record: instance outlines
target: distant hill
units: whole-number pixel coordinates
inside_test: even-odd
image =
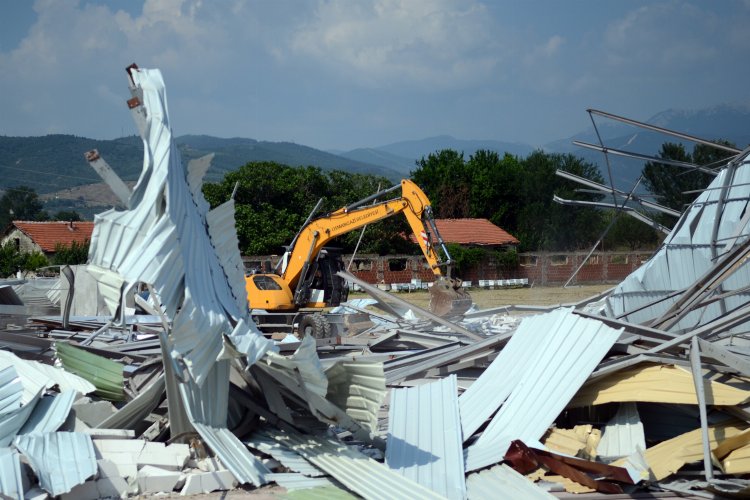
[[[750,107],[743,105],[732,105],[724,104],[709,108],[697,110],[665,110],[651,117],[645,123],[709,140],[725,139],[731,141],[741,150],[750,143]],[[694,143],[671,136],[597,117],[597,126],[605,146],[626,151],[657,157],[663,143],[670,142],[683,143],[687,151],[692,151]],[[606,180],[608,175],[603,153],[579,147],[572,144],[574,140],[595,144],[600,144],[593,127],[567,138],[546,144],[543,149],[549,152],[560,152],[571,153],[598,164]],[[640,174],[644,165],[644,161],[610,155],[609,159],[615,186],[628,191]]]
[[[394,181],[409,175],[417,160],[442,149],[462,151],[467,158],[481,148],[525,157],[535,149],[531,145],[491,140],[462,140],[447,135],[398,142],[378,147],[356,149],[348,152],[326,152],[290,142],[272,142],[241,138],[225,139],[202,135],[188,135],[175,138],[185,161],[215,152],[213,164],[207,175],[207,181],[219,181],[226,173],[252,161],[274,161],[292,166],[313,165],[325,170],[334,169],[385,176]],[[91,206],[94,191],[75,187],[101,182],[83,158],[84,152],[97,148],[103,157],[125,181],[135,181],[141,171],[142,145],[140,138],[132,136],[111,140],[97,140],[69,135],[50,135],[42,137],[0,137],[0,190],[24,184],[45,195],[47,210],[75,209],[87,213],[97,210]],[[741,105],[721,105],[699,110],[666,110],[654,115],[647,122],[666,128],[712,140],[720,138],[730,140],[741,148],[750,143],[750,107]],[[656,155],[664,142],[678,139],[598,117],[598,128],[606,146],[648,155]],[[598,140],[593,127],[569,137],[546,144],[543,149],[549,152],[573,153],[598,165],[607,180],[609,178],[602,153],[574,146],[571,141],[576,140],[597,144]],[[616,187],[628,191],[643,168],[643,161],[610,156],[610,164]]]
[[[40,193],[47,193],[82,185],[99,182],[99,178],[84,159],[84,152],[97,148],[101,155],[124,180],[136,180],[140,173],[143,159],[142,143],[139,137],[133,136],[110,140],[97,140],[69,135],[50,135],[39,137],[12,137],[0,136],[0,189],[22,185],[30,186]],[[385,176],[392,180],[399,180],[401,173],[387,167],[341,157],[305,146],[287,142],[271,142],[240,138],[224,139],[207,136],[182,136],[175,139],[185,161],[214,152],[215,157],[207,176],[207,181],[218,181],[227,173],[251,161],[274,161],[293,166],[316,166],[326,170],[334,169]]]
[[[457,139],[448,135],[442,135],[415,140],[408,140],[371,148],[362,148],[344,152],[336,151],[336,154],[350,159],[383,166],[398,171],[403,176],[408,176],[410,172],[416,168],[416,162],[432,153],[446,149],[452,149],[464,153],[466,159],[479,150],[488,150],[495,151],[502,155],[508,153],[518,156],[526,156],[533,151],[533,147],[527,144],[506,142],[493,140],[467,140]]]
[[[224,139],[208,136],[185,135],[175,138],[185,161],[211,153],[215,153],[211,169],[207,175],[209,181],[219,181],[227,172],[232,171],[251,161],[273,161],[291,166],[317,166],[324,170],[341,170],[349,172],[383,176],[395,181],[400,179],[400,173],[390,167],[343,157],[306,146],[288,142],[280,142],[258,141],[251,139],[238,138]]]
[[[376,148],[360,148],[351,151],[338,153],[338,155],[352,160],[363,162],[370,164],[375,164],[383,166],[399,172],[402,176],[407,177],[410,171],[415,169],[415,164],[416,158],[412,159],[392,154],[383,150]]]

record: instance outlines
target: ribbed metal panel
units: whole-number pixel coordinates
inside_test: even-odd
[[[536,486],[530,481],[510,467],[503,464],[480,472],[468,475],[466,482],[468,500],[480,500],[496,498],[539,500],[547,500],[557,498]]]
[[[59,387],[61,391],[74,390],[82,394],[87,394],[95,391],[96,387],[85,379],[66,370],[34,361],[21,359],[12,352],[0,350],[0,367],[13,366],[23,384],[23,402],[29,401],[43,388]]]
[[[0,369],[0,416],[18,409],[21,405],[24,388],[15,366],[7,366]]]
[[[714,223],[719,216],[717,240],[717,253],[721,255],[724,246],[737,229],[750,199],[750,163],[746,160],[735,169],[732,181],[724,196],[721,213],[717,214],[718,202],[728,171],[725,167],[709,186],[684,213],[657,253],[646,263],[621,282],[608,299],[608,315],[618,316],[641,307],[657,299],[663,298],[672,292],[684,289],[704,275],[714,264],[711,252]],[[718,303],[690,314],[673,326],[672,330],[695,328],[721,316],[723,311]],[[659,316],[679,298],[674,297],[628,315],[625,319],[632,322],[642,322]],[[743,289],[750,280],[750,267],[746,263],[722,284],[724,291]],[[728,310],[750,302],[750,295],[744,293],[723,300]],[[750,224],[740,230],[740,243],[750,235]],[[740,326],[735,329],[747,330],[745,326]]]
[[[247,307],[240,295],[239,276],[234,272],[240,255],[237,247],[230,248],[236,237],[227,207],[209,217],[199,187],[200,172],[194,170],[189,187],[179,153],[173,142],[168,116],[164,81],[159,70],[140,69],[131,73],[135,85],[141,87],[145,112],[144,141],[144,168],[131,197],[129,211],[107,211],[96,218],[90,251],[90,262],[96,266],[118,272],[131,284],[140,281],[152,284],[168,317],[173,321],[174,350],[196,382],[201,385],[224,348],[224,335],[232,332],[233,343],[245,335],[260,337],[242,345],[253,350],[247,353],[252,363],[273,345],[249,327],[250,322]],[[245,319],[246,330],[240,332],[235,326],[240,319]],[[227,256],[229,250],[237,256]],[[222,249],[221,257],[216,246]]]
[[[5,498],[14,498],[19,499],[24,497],[23,484],[21,474],[21,466],[18,453],[10,448],[0,448],[0,494]]]
[[[42,434],[57,431],[67,418],[77,395],[76,391],[68,390],[56,396],[45,396],[37,403],[29,418],[19,432],[20,435],[29,434]]]
[[[165,390],[165,377],[163,373],[145,389],[140,392],[137,396],[115,412],[96,427],[106,429],[132,429],[155,408],[161,402],[161,397]]]
[[[520,381],[475,444],[467,449],[467,470],[474,470],[500,462],[513,439],[520,439],[527,443],[537,442],[574,395],[621,334],[622,329],[613,329],[598,321],[581,317],[572,313],[572,309],[559,309],[549,313],[524,319],[529,332],[546,332],[543,342],[531,334],[520,337],[513,336],[510,342],[522,342],[529,347],[522,352],[529,353],[521,370]],[[503,384],[502,380],[493,379],[489,382],[481,379],[492,377],[485,372],[478,378],[477,383],[487,383],[487,392],[494,390],[492,383]],[[462,417],[466,414],[462,409]]]
[[[53,432],[41,435],[30,435],[18,436],[13,443],[28,459],[31,466],[39,479],[40,486],[54,496],[69,492],[75,486],[84,482],[98,472],[93,444],[89,435],[80,433],[68,432]]]
[[[382,363],[376,362],[346,362],[342,361],[335,364],[325,372],[328,382],[328,399],[341,408],[350,416],[364,427],[372,431],[377,430],[377,422],[378,414],[386,395],[385,377]]]
[[[597,448],[597,454],[600,459],[606,462],[635,453],[638,449],[645,450],[646,446],[644,428],[639,416],[636,403],[622,403],[615,416],[604,426],[602,437]]]
[[[251,483],[257,486],[264,484],[269,481],[264,476],[270,472],[255,456],[250,453],[246,446],[230,431],[225,428],[217,428],[193,422],[194,427],[206,443],[216,454],[227,468],[240,483]]]
[[[124,401],[124,387],[123,364],[73,346],[65,342],[56,342],[55,347],[57,354],[65,369],[87,380],[96,386],[96,394],[101,397],[113,401]]]
[[[466,493],[461,432],[457,394],[457,380],[455,374],[435,382],[407,389],[393,389],[390,396],[389,429],[385,459],[389,468],[449,499],[463,499]]]
[[[363,454],[335,441],[318,437],[282,432],[269,431],[274,439],[297,452],[315,465],[329,474],[350,490],[366,499],[397,500],[395,499],[411,500],[417,498],[444,498],[439,495],[411,480],[400,475]]]
[[[266,473],[266,480],[275,482],[290,491],[305,489],[316,488],[335,487],[330,479],[323,477],[311,478],[299,473]]]
[[[41,396],[41,390],[30,401],[19,408],[17,408],[0,415],[0,447],[8,446],[26,422],[34,409]]]
[[[309,477],[319,477],[326,474],[313,465],[307,460],[294,451],[290,450],[273,440],[256,433],[249,440],[245,442],[246,445],[270,456],[281,463],[285,467],[295,472],[297,472]]]

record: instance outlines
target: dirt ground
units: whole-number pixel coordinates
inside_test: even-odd
[[[598,294],[612,288],[615,284],[599,284],[595,285],[572,286],[567,288],[557,287],[536,287],[512,288],[493,290],[488,290],[473,288],[469,290],[471,297],[478,308],[485,309],[508,305],[555,305],[576,302]],[[414,292],[398,292],[397,296],[427,310],[429,302],[429,293],[425,291],[418,291]],[[364,293],[353,293],[349,295],[349,299],[368,297]]]

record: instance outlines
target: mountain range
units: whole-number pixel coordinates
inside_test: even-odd
[[[346,151],[324,151],[291,142],[273,142],[244,138],[219,138],[202,135],[185,135],[175,139],[185,161],[215,152],[214,160],[205,180],[212,182],[220,180],[226,173],[252,161],[273,161],[293,166],[317,166],[325,170],[336,169],[384,176],[394,181],[409,176],[419,159],[442,149],[452,149],[463,152],[466,158],[482,148],[524,157],[536,149],[552,152],[571,153],[598,164],[606,179],[612,171],[613,182],[621,189],[628,189],[639,175],[643,161],[610,156],[608,167],[601,153],[573,145],[574,140],[597,144],[599,135],[607,147],[655,156],[665,141],[680,142],[676,138],[596,116],[597,130],[591,127],[572,136],[543,145],[534,145],[493,140],[464,140],[444,135]],[[110,140],[99,140],[68,135],[49,135],[39,137],[0,137],[0,189],[22,185],[29,186],[64,208],[62,191],[75,188],[77,205],[86,205],[85,191],[81,191],[80,185],[96,183],[100,180],[86,162],[82,153],[96,148],[101,155],[125,181],[136,181],[141,169],[142,144],[137,135]],[[651,117],[647,123],[711,140],[726,139],[743,149],[750,141],[750,107],[741,105],[719,105],[709,108],[694,110],[665,110]]]

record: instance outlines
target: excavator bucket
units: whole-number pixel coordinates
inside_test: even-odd
[[[430,295],[429,307],[431,312],[441,317],[449,318],[463,315],[472,306],[472,300],[468,292],[461,287],[461,281],[456,279],[451,279],[439,276],[429,289]]]

